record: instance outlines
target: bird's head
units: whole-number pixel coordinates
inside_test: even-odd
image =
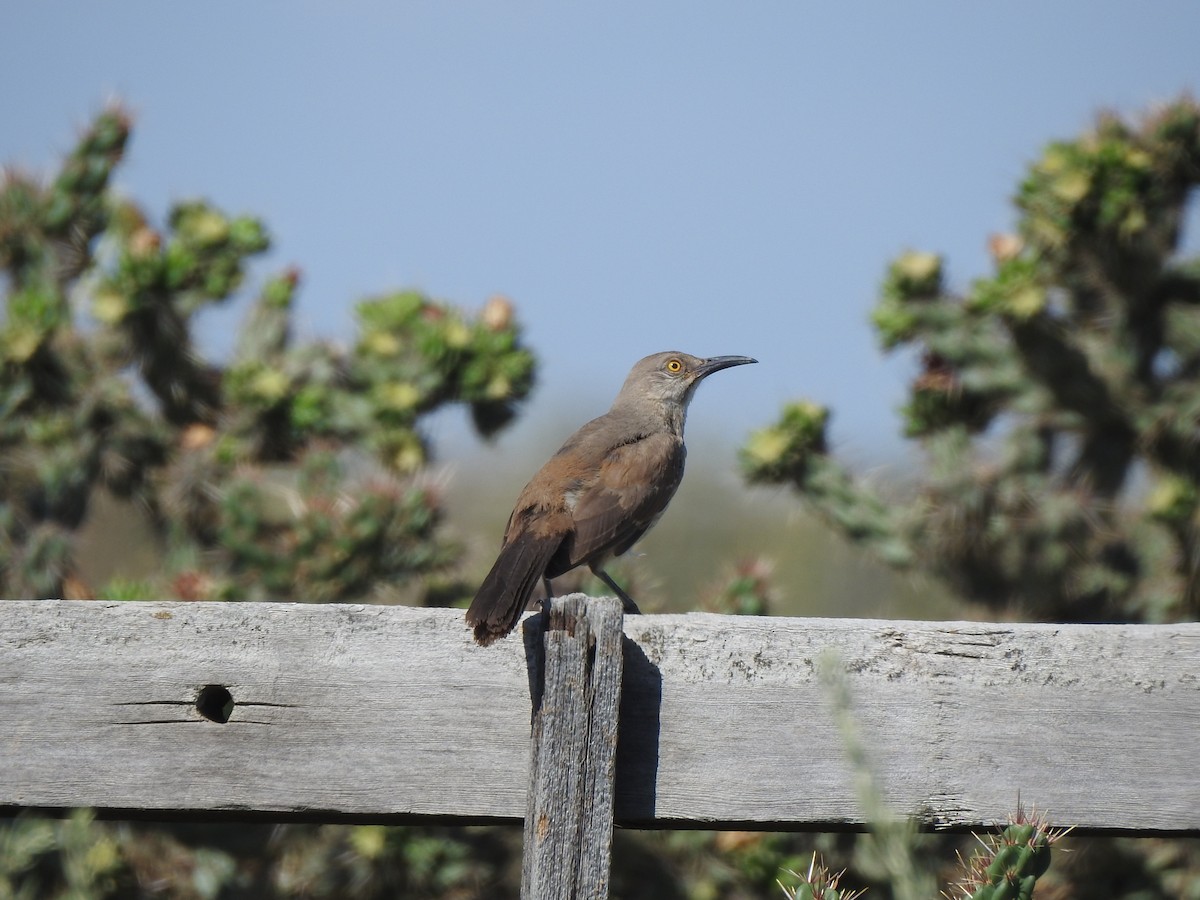
[[[758,362],[753,358],[742,356],[723,356],[703,358],[676,351],[666,351],[646,357],[633,366],[618,397],[618,402],[644,403],[648,402],[678,406],[681,411],[685,409],[700,381],[711,374],[726,368]]]

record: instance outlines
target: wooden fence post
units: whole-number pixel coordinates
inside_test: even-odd
[[[544,616],[527,620],[533,632],[532,650],[541,670],[536,677],[531,745],[530,782],[524,828],[522,895],[527,900],[559,900],[608,897],[613,820],[615,759],[622,670],[622,610],[619,602],[611,598],[593,599],[577,595],[551,600],[548,624]]]

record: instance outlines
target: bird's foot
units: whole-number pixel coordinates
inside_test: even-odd
[[[596,568],[591,571],[609,587],[622,602],[623,609],[624,613],[640,615],[640,610],[635,602],[606,572],[601,569]]]

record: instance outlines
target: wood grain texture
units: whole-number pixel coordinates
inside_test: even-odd
[[[543,633],[545,664],[532,725],[530,788],[524,830],[522,897],[531,900],[608,898],[614,806],[614,780],[622,663],[621,604],[614,599],[590,599],[575,595],[552,601],[547,629]]]
[[[731,617],[689,615],[625,617],[625,658],[617,760],[617,820],[635,825],[728,824],[775,828],[826,828],[861,824],[852,782],[816,666],[823,649],[834,648],[847,671],[862,736],[889,801],[933,826],[974,827],[1002,822],[1020,798],[1049,812],[1053,823],[1093,830],[1200,832],[1200,625],[1074,626]],[[529,759],[531,616],[512,637],[486,649],[475,646],[459,611],[344,605],[0,601],[0,806],[61,808],[80,805],[166,816],[214,813],[394,821],[425,817],[518,820],[525,814]],[[196,694],[209,683],[228,687],[235,704],[228,724],[207,721],[195,709]]]

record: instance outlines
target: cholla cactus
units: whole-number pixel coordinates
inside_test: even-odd
[[[752,557],[738,561],[704,601],[704,608],[714,612],[725,614],[763,616],[769,614],[774,601],[772,587],[773,566],[769,559],[759,557]]]
[[[1031,900],[1037,880],[1048,870],[1051,859],[1051,845],[1063,836],[1064,832],[1055,832],[1048,829],[1044,818],[1037,815],[1027,816],[1020,807],[1010,823],[1000,834],[980,840],[980,848],[967,860],[960,860],[964,874],[951,893],[942,894],[949,900]]]
[[[135,204],[112,193],[108,182],[129,138],[130,119],[120,108],[100,115],[50,184],[10,172],[0,184],[0,264],[8,283],[0,346],[0,596],[61,596],[77,574],[76,537],[98,490],[137,500],[163,535],[164,574],[158,583],[123,581],[119,589],[200,598],[362,599],[385,585],[452,563],[456,552],[440,538],[438,494],[419,475],[430,457],[420,419],[448,402],[468,404],[478,430],[488,436],[509,422],[532,385],[534,364],[508,301],[494,297],[477,316],[409,291],[359,303],[360,333],[350,350],[292,339],[291,316],[300,273],[293,268],[266,279],[255,297],[229,363],[207,361],[191,338],[197,313],[236,296],[252,258],[269,248],[269,236],[258,218],[228,215],[201,200],[176,204],[159,230]]]
[[[1200,258],[1180,258],[1181,228],[1189,195],[1200,183],[1200,106],[1186,97],[1157,111],[1137,126],[1108,115],[1079,140],[1050,144],[1019,186],[1017,233],[991,239],[995,271],[958,296],[946,288],[942,258],[925,252],[907,252],[890,265],[873,319],[883,347],[916,349],[921,367],[903,411],[906,434],[920,441],[929,458],[929,475],[909,503],[889,503],[847,474],[826,452],[827,410],[812,403],[791,404],[777,423],[751,436],[741,459],[750,480],[792,484],[827,519],[892,565],[930,570],[967,598],[1049,619],[1100,620],[1194,618],[1200,610]]]
[[[852,891],[839,888],[839,882],[845,872],[833,873],[817,862],[817,856],[815,852],[805,874],[789,870],[787,874],[796,882],[795,886],[780,884],[784,894],[790,900],[854,900],[862,895],[863,891]]]

